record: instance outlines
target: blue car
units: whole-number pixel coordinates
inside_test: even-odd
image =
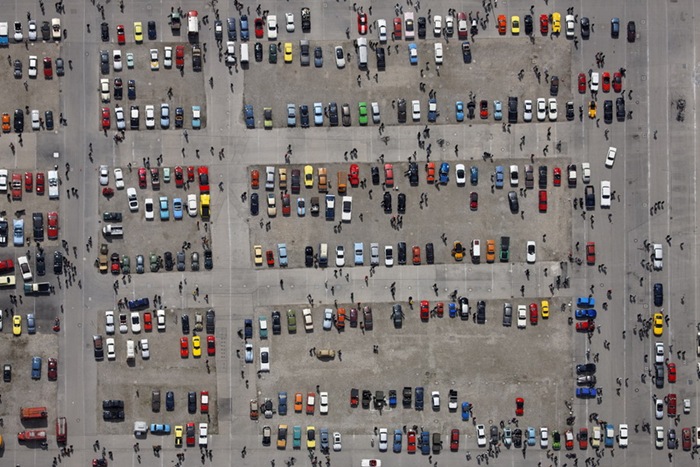
[[[278,393],[278,414],[283,416],[287,414],[287,391],[283,391]]]
[[[494,102],[494,106],[493,115],[495,120],[498,121],[502,120],[503,115],[502,114],[502,104],[500,100],[495,100]]]
[[[24,219],[14,219],[13,222],[13,246],[24,246]]]
[[[428,117],[428,121],[431,122],[435,122],[437,118],[437,102],[435,98],[431,98],[430,100],[429,98]]]
[[[423,410],[424,406],[424,388],[422,387],[416,387],[415,390],[415,410]]]
[[[595,299],[592,297],[578,297],[577,300],[577,306],[580,308],[591,307],[595,306]]]
[[[166,410],[169,411],[173,411],[175,407],[174,392],[172,391],[167,391],[165,401],[166,399]]]
[[[291,104],[287,104],[287,115],[288,127],[295,127],[296,125],[296,109],[295,105],[290,103]]]
[[[199,106],[192,106],[192,128],[195,129],[200,129],[201,127],[201,107]]]
[[[242,41],[246,41],[249,40],[249,25],[247,15],[242,15],[240,19],[240,26],[241,30],[240,35]]]
[[[447,162],[443,162],[440,167],[439,174],[439,183],[444,185],[448,183],[449,177],[449,165]]]
[[[495,187],[498,188],[503,188],[504,184],[504,170],[503,166],[498,166],[496,167],[495,178]]]
[[[159,196],[160,217],[161,221],[168,220],[170,215],[168,202],[168,198],[165,196],[161,196],[160,198]]]
[[[605,447],[613,447],[614,442],[615,438],[614,433],[614,425],[610,424],[606,424],[605,431],[605,442],[604,440]]]
[[[363,243],[354,243],[354,264],[357,265],[362,265],[364,264],[364,260]]]
[[[422,431],[421,434],[420,440],[421,452],[423,455],[429,455],[430,453],[430,433],[426,431]]]
[[[468,421],[470,417],[470,414],[471,404],[466,401],[462,403],[462,420],[464,421]]]
[[[534,446],[536,443],[536,436],[535,429],[532,427],[528,427],[527,430],[527,444],[530,446]]]
[[[597,313],[595,309],[577,309],[575,312],[575,318],[578,320],[582,320],[595,319],[597,315]]]
[[[449,316],[451,318],[455,318],[457,312],[456,303],[452,302],[450,302],[448,306]]]
[[[32,379],[40,379],[41,377],[41,373],[42,361],[41,357],[34,357],[32,358],[32,362],[31,375]]]
[[[127,304],[130,311],[146,308],[150,307],[149,306],[149,299],[147,298],[139,298],[141,299],[129,300]]]
[[[170,425],[166,424],[151,424],[150,427],[150,432],[153,434],[170,434],[171,430],[171,429]]]
[[[460,122],[464,121],[464,105],[462,101],[456,101],[455,106],[456,118],[457,122]]]
[[[248,104],[244,106],[244,112],[246,124],[247,129],[251,129],[255,128],[255,124],[253,106]]]
[[[409,52],[409,56],[410,64],[413,65],[417,65],[418,61],[418,53],[416,44],[412,43],[408,43]]]
[[[478,185],[478,168],[475,166],[471,166],[470,169],[470,183],[475,186]]]
[[[402,432],[400,429],[396,429],[394,433],[393,444],[393,452],[398,453],[400,453],[402,448]]]
[[[581,388],[577,388],[576,391],[576,397],[581,398],[594,398],[597,396],[597,392],[595,388],[592,388],[585,387]]]
[[[179,220],[183,219],[183,203],[181,198],[175,198],[173,201],[173,215],[174,219]]]

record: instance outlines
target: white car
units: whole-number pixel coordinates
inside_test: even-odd
[[[133,52],[127,52],[126,55],[127,68],[132,69],[134,68],[134,56]]]
[[[447,34],[451,36],[453,34],[454,30],[454,17],[448,14],[445,18],[445,27]]]
[[[159,69],[159,65],[158,50],[156,49],[150,49],[149,55],[150,57],[150,67],[152,71],[155,71]]]
[[[37,56],[29,56],[28,63],[28,76],[31,78],[36,78],[37,76],[37,65],[38,61]]]
[[[123,173],[121,168],[115,168],[113,172],[114,172],[115,181],[115,185],[117,189],[124,189],[125,185],[124,182]]]
[[[434,44],[435,60],[436,65],[441,65],[443,62],[443,47],[441,43],[438,42]]]
[[[127,195],[129,207],[131,212],[136,212],[139,208],[139,204],[138,199],[135,188],[131,187],[127,189]]]
[[[548,448],[548,428],[546,427],[540,427],[540,446],[543,450]]]
[[[420,105],[420,101],[418,100],[412,100],[412,115],[413,121],[419,121],[421,117]]]
[[[661,244],[653,244],[653,252],[652,256],[653,262],[653,266],[655,270],[661,270],[663,267],[663,248]]]
[[[0,169],[0,192],[5,193],[8,191],[8,170],[6,169]]]
[[[601,190],[601,199],[600,204],[602,208],[610,208],[611,204],[611,182],[605,180],[600,182]]]
[[[609,147],[606,158],[605,165],[606,168],[612,168],[614,164],[617,150],[615,147]]]
[[[533,113],[533,105],[532,100],[525,100],[524,103],[524,107],[523,118],[525,122],[530,122],[532,121]]]
[[[145,219],[148,220],[153,220],[154,218],[154,202],[152,198],[146,198],[144,202],[145,212]]]
[[[655,363],[664,363],[664,344],[658,341],[655,345]]]
[[[377,124],[380,123],[380,111],[378,102],[372,102],[371,105],[371,110],[373,123]]]
[[[377,19],[377,24],[378,36],[380,43],[386,43],[387,41],[387,24],[385,19]]]
[[[303,316],[304,326],[306,332],[310,332],[313,331],[313,319],[312,314],[310,309],[306,308],[302,311]]]
[[[379,431],[379,445],[378,447],[380,452],[386,452],[388,448],[388,429],[386,428],[380,428]]]
[[[166,326],[165,311],[162,309],[160,309],[156,311],[157,330],[162,332],[166,330]]]
[[[590,90],[593,92],[597,92],[599,89],[599,81],[600,77],[599,76],[599,72],[594,72],[591,74],[590,83]]]
[[[619,427],[619,434],[618,443],[620,447],[627,447],[628,445],[628,425],[626,424],[620,424]]]
[[[442,17],[439,15],[435,15],[433,18],[433,23],[434,27],[433,31],[435,36],[437,37],[441,36],[442,32]]]
[[[278,32],[277,31],[277,19],[276,15],[269,15],[267,19],[267,36],[269,40],[276,40]]]
[[[206,423],[200,423],[199,426],[199,446],[207,446],[208,442],[208,424]]]
[[[664,445],[664,430],[663,426],[656,426],[655,431],[656,436],[655,437],[655,447],[658,449],[663,449]]]
[[[329,399],[328,392],[323,391],[325,392],[320,392],[320,403],[319,410],[320,414],[328,414],[329,408]]]
[[[113,65],[114,71],[121,71],[123,67],[121,51],[119,49],[115,49],[114,51],[113,49]]]
[[[518,174],[518,166],[516,165],[511,165],[509,170],[510,176],[510,183],[511,187],[517,187],[519,179]]]
[[[342,46],[336,46],[334,49],[335,58],[336,64],[338,69],[344,68],[345,64],[345,54],[343,49]]]
[[[109,80],[105,78],[101,79],[100,80],[100,89],[101,101],[104,103],[108,103],[110,100]]]
[[[455,165],[455,177],[457,185],[465,185],[466,183],[466,170],[465,165],[460,163]]]
[[[432,408],[435,412],[440,410],[440,396],[439,391],[432,391],[431,394],[431,400]]]
[[[333,435],[333,450],[337,452],[342,450],[342,438],[340,433],[338,432],[334,432]]]
[[[173,51],[171,46],[167,46],[165,47],[164,48],[164,58],[163,63],[165,68],[171,68],[172,66]]]
[[[352,205],[353,201],[351,196],[342,196],[342,209],[341,220],[344,222],[351,222],[352,214]]]
[[[336,247],[336,258],[335,262],[336,266],[341,267],[345,266],[345,261],[344,248],[341,244]]]
[[[558,116],[557,107],[557,102],[555,98],[549,98],[548,103],[548,117],[550,121],[556,121]]]
[[[119,318],[120,316],[119,332],[123,334],[127,333],[128,332],[128,328],[127,317],[126,313],[120,313]]]
[[[37,25],[35,20],[30,20],[28,23],[28,39],[31,41],[36,41],[37,39]]]
[[[100,165],[99,170],[99,181],[100,185],[105,186],[109,184],[109,170],[107,165]]]
[[[520,329],[525,329],[527,324],[527,310],[525,305],[518,305],[517,313],[517,327]]]
[[[18,21],[14,21],[14,38],[15,42],[22,42],[23,40],[22,23]]]
[[[654,403],[655,407],[655,415],[656,419],[663,419],[664,415],[664,403],[663,399],[657,398]]]
[[[140,347],[142,359],[149,359],[150,357],[150,351],[149,346],[148,339],[144,338],[140,340]]]
[[[139,312],[133,311],[135,312],[131,312],[130,318],[131,324],[131,329],[133,333],[140,333],[141,331],[141,320]]]
[[[582,181],[587,184],[590,183],[591,177],[591,172],[590,163],[586,162],[582,162],[581,164],[582,174]]]
[[[393,246],[389,245],[385,245],[385,266],[388,267],[392,267],[394,263],[393,254]]]
[[[109,335],[114,334],[115,332],[115,324],[114,311],[105,311],[105,333]]]
[[[543,98],[538,98],[537,101],[537,120],[541,122],[545,120],[547,112],[546,100]]]
[[[536,245],[534,241],[528,241],[526,245],[527,250],[526,254],[527,256],[526,261],[527,259],[527,263],[535,263],[536,259]]]
[[[24,281],[32,281],[33,275],[30,268],[29,263],[27,256],[19,256],[18,259],[19,268]]]
[[[116,352],[115,339],[113,338],[107,338],[105,342],[107,347],[107,356],[108,360],[115,360],[116,358]]]
[[[37,131],[41,129],[41,125],[40,121],[39,110],[35,109],[34,108],[31,112],[31,124],[33,131]]]
[[[145,112],[146,128],[149,129],[154,129],[155,127],[155,106],[153,105],[146,105],[145,108]]]
[[[119,130],[125,130],[126,128],[124,112],[124,109],[121,107],[116,107],[115,110],[115,117],[118,131]]]
[[[259,351],[260,359],[260,371],[265,371],[269,372],[270,370],[270,356],[269,347],[261,347]]]
[[[566,25],[566,37],[570,39],[574,37],[575,29],[575,19],[574,15],[566,15],[565,19]]]
[[[286,28],[287,32],[294,32],[295,28],[294,21],[294,14],[292,13],[285,13],[286,23]]]
[[[329,330],[332,328],[333,322],[333,313],[332,309],[328,308],[324,309],[323,328],[325,330]]]
[[[253,344],[249,342],[245,344],[245,348],[244,359],[245,363],[253,363],[254,359],[253,348]]]
[[[486,438],[485,430],[485,426],[483,424],[479,424],[476,426],[477,436],[477,443],[478,447],[485,447],[487,443]]]
[[[197,208],[197,198],[195,194],[188,194],[187,197],[187,204],[188,214],[192,217],[196,217],[198,213]]]

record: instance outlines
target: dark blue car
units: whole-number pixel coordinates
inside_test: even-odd
[[[430,433],[426,431],[422,431],[420,441],[421,453],[424,455],[429,455],[430,453]]]
[[[653,291],[654,303],[655,306],[660,307],[663,305],[663,285],[660,283],[655,283],[653,287]]]
[[[439,183],[444,185],[448,183],[449,177],[449,165],[447,162],[443,162],[440,167],[439,174]]]
[[[141,299],[129,300],[128,303],[128,308],[131,310],[136,310],[146,308],[150,307],[149,306],[149,299],[147,298],[139,298]]]
[[[286,391],[282,391],[278,393],[278,414],[283,416],[287,414],[287,393]]]
[[[592,388],[585,387],[581,388],[577,388],[576,391],[576,397],[581,398],[594,398],[597,396],[597,392],[595,388]]]
[[[253,106],[248,104],[249,105],[245,105],[244,110],[246,125],[247,129],[251,129],[255,128],[255,124]]]
[[[249,39],[249,25],[247,15],[242,15],[240,19],[240,25],[241,29],[240,36],[242,41],[248,41]]]
[[[424,388],[422,387],[416,387],[415,390],[415,410],[423,410],[424,404]]]
[[[577,320],[581,320],[594,319],[597,317],[597,313],[595,309],[577,309],[575,312],[575,317]]]
[[[475,166],[471,166],[470,169],[470,183],[475,186],[478,185],[478,168]]]

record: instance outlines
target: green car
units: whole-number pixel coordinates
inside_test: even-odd
[[[360,102],[359,105],[359,124],[365,127],[368,123],[368,117],[367,106],[366,102]]]
[[[295,311],[291,309],[287,311],[288,329],[288,333],[296,333],[297,328],[296,323],[296,316]]]
[[[130,274],[130,260],[129,256],[125,255],[122,256],[121,265],[121,269],[123,274]]]
[[[277,48],[276,44],[270,44],[269,47],[269,51],[268,55],[270,64],[276,64],[277,62]]]
[[[300,449],[301,447],[301,427],[299,426],[294,426],[293,429],[293,449]]]
[[[267,320],[265,316],[259,316],[259,334],[261,339],[267,339],[268,335],[268,331]]]
[[[558,431],[554,430],[552,436],[553,442],[552,446],[553,450],[560,450],[561,446],[560,441],[560,435]]]
[[[159,269],[159,261],[157,255],[154,253],[150,253],[150,268],[151,272],[157,272]]]
[[[272,129],[273,125],[272,116],[272,108],[268,107],[264,107],[264,128],[267,129]]]

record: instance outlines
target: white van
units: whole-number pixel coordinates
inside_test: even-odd
[[[247,65],[249,62],[249,50],[248,43],[241,43],[240,46],[240,61],[242,65]]]
[[[480,240],[478,239],[474,239],[471,243],[471,251],[472,261],[475,265],[476,264],[480,263],[480,255],[481,257],[480,248]]]
[[[59,199],[59,187],[58,172],[54,170],[48,170],[48,193],[49,199]]]
[[[128,341],[127,339],[127,361],[133,361],[135,358],[135,344],[133,340],[129,339]]]
[[[327,243],[321,243],[319,247],[319,265],[322,267],[326,267],[328,264],[328,247]]]
[[[368,53],[367,38],[357,38],[358,52],[358,62],[360,69],[365,69],[367,66],[368,57]]]

